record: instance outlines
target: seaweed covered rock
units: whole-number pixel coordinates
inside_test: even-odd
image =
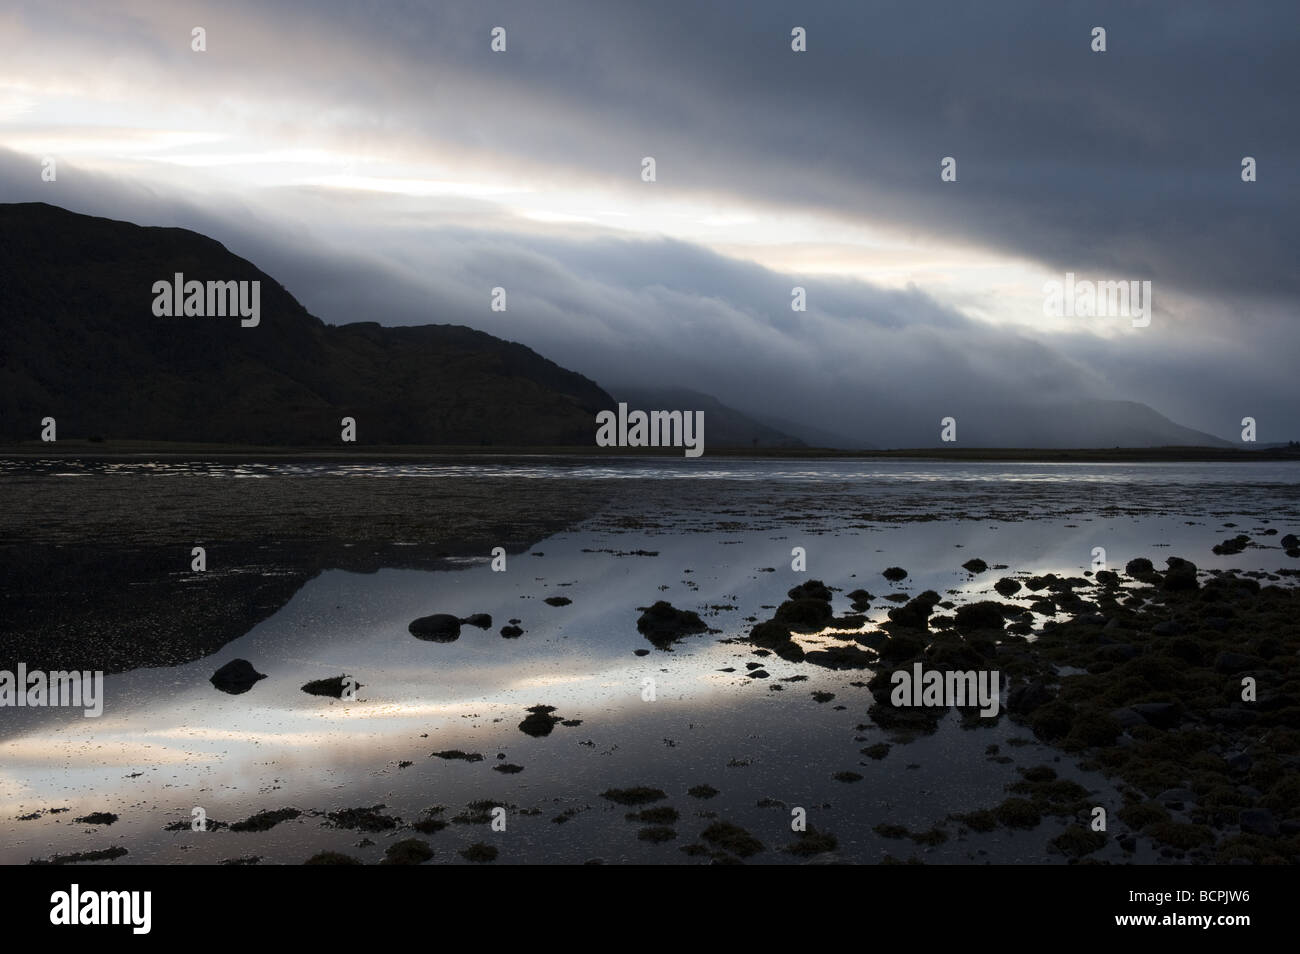
[[[412,838],[393,843],[385,851],[385,857],[381,864],[386,865],[418,865],[430,860],[434,857],[434,851],[426,841]]]
[[[1005,577],[1000,579],[995,583],[994,588],[999,594],[1005,597],[1010,597],[1019,591],[1022,587],[1021,582],[1010,577]]]
[[[1125,572],[1129,577],[1145,582],[1152,582],[1157,577],[1151,560],[1144,558],[1136,558],[1129,561],[1125,567]]]
[[[963,632],[985,630],[1003,630],[1005,621],[1005,606],[999,602],[984,600],[963,605],[957,608],[955,615],[957,628]]]
[[[309,694],[342,699],[345,692],[353,692],[363,686],[350,676],[345,674],[338,676],[309,682],[301,687],[302,691]]]
[[[524,733],[534,737],[540,737],[549,735],[556,724],[562,721],[561,717],[552,715],[556,708],[548,705],[534,705],[527,710],[530,714],[517,727]]]
[[[771,619],[757,624],[751,630],[749,637],[752,642],[788,661],[802,661],[806,658],[804,650],[792,639],[792,631],[811,633],[825,629],[834,622],[831,604],[832,592],[822,581],[814,579],[792,588],[787,593],[788,599],[780,604]],[[870,601],[871,595],[859,589],[852,594],[855,608],[866,605],[860,598]],[[856,627],[861,625],[861,620],[848,620]]]
[[[1170,557],[1167,561],[1168,567],[1163,580],[1163,589],[1167,591],[1184,591],[1197,589],[1199,585],[1197,579],[1197,567],[1189,561],[1178,557]]]
[[[769,620],[755,625],[751,630],[749,638],[754,644],[770,650],[783,659],[794,662],[802,661],[805,657],[804,651],[792,638],[790,628],[774,620]]]
[[[1217,555],[1233,555],[1241,553],[1252,541],[1250,537],[1244,534],[1239,534],[1234,537],[1217,544],[1212,547],[1212,552]]]
[[[660,600],[644,610],[637,622],[637,630],[658,649],[670,651],[673,643],[687,636],[707,631],[707,626],[694,611],[677,609],[667,602]]]
[[[862,612],[869,608],[870,604],[874,597],[869,591],[860,588],[854,590],[847,594],[848,598],[850,599],[852,608],[857,612]]]
[[[833,613],[829,602],[810,598],[787,600],[778,607],[773,617],[775,621],[793,628],[813,630],[821,629],[832,617]]]
[[[938,593],[932,590],[927,590],[912,599],[903,606],[891,608],[888,612],[889,621],[899,627],[926,630],[929,618],[935,606],[940,602],[941,598]]]
[[[808,581],[790,589],[787,594],[789,600],[796,600],[811,599],[829,603],[833,597],[830,590],[822,581],[814,579]]]

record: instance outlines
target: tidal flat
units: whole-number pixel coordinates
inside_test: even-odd
[[[101,718],[57,708],[0,708],[0,861],[7,863],[1068,863],[1293,863],[1300,858],[1300,549],[1300,464],[1284,462],[1065,463],[462,457],[401,462],[0,461],[4,620],[0,668],[101,669],[107,673]],[[951,707],[900,710],[890,704],[890,675],[920,662],[933,669],[999,672],[997,716]],[[235,694],[214,687],[213,673],[242,659],[261,677]],[[206,571],[191,570],[192,547],[205,547]]]

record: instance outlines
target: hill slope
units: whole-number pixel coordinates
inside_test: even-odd
[[[615,404],[592,380],[566,370],[525,347],[464,327],[447,325],[389,328],[371,322],[330,327],[308,313],[278,282],[208,237],[183,229],[146,227],[74,213],[42,203],[0,204],[0,439],[31,439],[38,436],[42,417],[55,417],[59,436],[268,444],[339,445],[341,417],[356,418],[358,444],[593,444],[595,411]],[[239,317],[155,317],[152,287],[180,272],[190,281],[261,281],[261,319],[256,327],[241,327]]]

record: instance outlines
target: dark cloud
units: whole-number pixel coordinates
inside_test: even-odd
[[[13,173],[0,182],[4,197],[37,198],[153,224],[183,224],[212,234],[268,270],[326,320],[454,321],[520,341],[610,387],[628,384],[693,386],[739,406],[838,429],[878,443],[921,443],[947,408],[1034,404],[1074,396],[1142,400],[1183,423],[1230,437],[1244,413],[1272,422],[1296,420],[1300,222],[1300,138],[1290,114],[1300,74],[1300,8],[1292,3],[1073,4],[665,2],[647,6],[561,0],[554,2],[175,6],[176,19],[207,12],[213,59],[198,72],[157,51],[157,24],[141,18],[111,26],[114,54],[145,58],[185,90],[282,96],[298,123],[320,122],[363,149],[369,142],[426,150],[468,150],[579,174],[592,184],[633,180],[641,155],[655,155],[667,194],[728,194],[758,205],[801,207],[903,230],[915,240],[996,249],[1057,269],[1153,280],[1160,316],[1146,332],[1109,336],[992,326],[965,318],[919,290],[892,293],[857,282],[780,275],[682,242],[558,238],[486,218],[483,228],[451,227],[415,217],[390,230],[346,216],[310,236],[253,203],[236,211],[121,183],[98,190],[60,185],[57,200]],[[24,6],[28,29],[95,43],[76,6]],[[502,316],[487,311],[487,288],[506,285],[511,309]],[[488,29],[509,28],[508,55],[488,52]],[[810,287],[809,312],[789,311],[791,285]],[[808,28],[809,53],[789,52],[791,26]],[[958,182],[939,182],[939,158],[958,158]],[[1241,156],[1259,160],[1259,182],[1240,182]],[[1089,51],[1091,27],[1107,29],[1108,52]],[[1263,439],[1295,437],[1260,425]]]

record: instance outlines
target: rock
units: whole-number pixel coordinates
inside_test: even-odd
[[[469,753],[459,749],[450,749],[431,753],[430,758],[434,757],[449,761],[459,760],[471,763],[483,761],[484,757],[481,753]]]
[[[879,652],[889,641],[888,635],[880,631],[872,631],[853,635],[854,640],[859,643]]]
[[[1197,796],[1192,790],[1185,788],[1172,788],[1162,792],[1156,797],[1156,801],[1168,807],[1172,807],[1176,810],[1181,809],[1185,803],[1195,803]]]
[[[1294,534],[1287,534],[1281,538],[1280,543],[1284,549],[1291,549],[1300,548],[1300,537]]]
[[[82,824],[105,825],[111,825],[118,821],[120,817],[116,814],[107,812],[95,812],[88,815],[73,819],[75,823]]]
[[[1216,671],[1229,674],[1237,673],[1261,665],[1262,661],[1256,657],[1236,652],[1221,652],[1216,656],[1214,664]]]
[[[1137,647],[1126,643],[1118,643],[1107,647],[1101,652],[1101,658],[1113,662],[1124,662],[1136,657],[1142,653]],[[1109,624],[1104,629],[1110,629]]]
[[[969,631],[986,629],[997,630],[1003,630],[1005,618],[1003,605],[994,601],[978,601],[958,607],[955,613],[957,628],[963,631]]]
[[[429,616],[419,618],[411,622],[408,626],[408,631],[414,636],[422,640],[444,643],[454,641],[459,638],[461,622],[458,617],[448,614],[434,614]]]
[[[1088,613],[1075,616],[1073,620],[1077,624],[1101,626],[1105,626],[1107,622],[1107,617],[1099,613]]]
[[[381,864],[388,865],[418,865],[433,858],[434,852],[427,842],[420,839],[408,839],[391,844],[386,848],[385,857]]]
[[[1177,702],[1156,702],[1154,703],[1139,703],[1129,707],[1149,724],[1159,728],[1174,728],[1182,721],[1182,708]]]
[[[500,633],[502,637],[510,639],[517,638],[522,635],[524,631],[519,626],[513,625],[507,625],[501,628]]]
[[[861,669],[871,667],[879,662],[879,656],[874,653],[869,653],[852,646],[843,646],[831,645],[827,649],[811,651],[799,657],[808,663],[836,670]]]
[[[1207,714],[1211,720],[1221,725],[1229,727],[1241,727],[1253,724],[1258,718],[1258,714],[1248,709],[1240,708],[1225,708],[1210,709]]]
[[[1135,579],[1143,580],[1154,575],[1154,567],[1151,561],[1146,558],[1136,558],[1127,562],[1125,569],[1125,574]]]
[[[1242,832],[1269,837],[1275,836],[1280,832],[1271,812],[1265,809],[1243,809],[1238,817]]]
[[[1177,636],[1185,633],[1185,627],[1179,622],[1172,620],[1165,620],[1154,625],[1151,630],[1153,634],[1163,636]]]
[[[1055,699],[1055,694],[1043,684],[1038,682],[1016,684],[1008,692],[1008,710],[1013,713],[1020,714],[1027,714],[1048,703]]]
[[[1022,585],[1019,581],[1009,577],[1005,577],[1000,579],[995,583],[994,588],[998,593],[1004,597],[1010,597],[1021,589]]]
[[[808,599],[817,600],[829,603],[832,598],[832,592],[819,580],[810,580],[788,591],[788,598],[793,601]]]
[[[1162,586],[1165,591],[1185,591],[1198,589],[1199,585],[1197,578],[1197,567],[1191,562],[1178,557],[1171,557],[1167,559],[1168,569],[1165,574]]]
[[[707,626],[695,612],[677,609],[665,601],[658,601],[643,612],[637,623],[637,630],[659,649],[669,651],[672,643],[688,635],[707,631]],[[831,615],[827,606],[827,616]]]
[[[555,724],[562,721],[561,717],[551,715],[555,710],[555,706],[537,705],[526,710],[530,713],[517,727],[524,733],[534,737],[542,737],[550,734]]]
[[[571,604],[572,600],[566,597],[558,596],[553,596],[544,599],[544,602],[553,607],[561,607]]]
[[[881,574],[888,580],[892,582],[898,582],[906,578],[908,574],[906,570],[900,567],[895,566],[885,569]]]
[[[489,614],[483,613],[479,613],[460,619],[461,624],[474,626],[483,629],[489,629],[492,625],[492,618]]]
[[[1218,555],[1234,555],[1242,552],[1251,541],[1250,537],[1244,534],[1240,534],[1236,536],[1212,547],[1212,552]]]
[[[326,696],[338,699],[342,698],[346,690],[350,688],[354,691],[361,688],[361,684],[345,674],[338,676],[309,682],[301,687],[302,692],[314,695]]]
[[[935,591],[925,591],[903,606],[893,608],[888,611],[888,616],[891,622],[906,628],[925,629],[929,618],[940,597]]]
[[[210,682],[218,689],[229,694],[241,694],[248,691],[257,681],[266,678],[265,674],[258,673],[254,668],[251,663],[243,659],[235,659],[222,666],[210,678]]]
[[[1121,707],[1111,711],[1111,716],[1119,723],[1122,728],[1126,730],[1135,726],[1146,724],[1146,720],[1134,709],[1130,707]]]
[[[773,617],[776,622],[792,627],[812,629],[820,629],[833,615],[830,604],[816,599],[785,600],[777,609]]]
[[[988,564],[980,558],[974,558],[962,564],[962,567],[972,574],[978,574],[984,572],[988,569]]]
[[[1242,752],[1229,756],[1225,761],[1230,771],[1234,773],[1239,774],[1248,772],[1253,764],[1253,758],[1247,753]]]
[[[873,594],[863,589],[858,588],[847,594],[851,602],[852,608],[856,611],[861,612],[867,609],[870,603],[874,598]]]

